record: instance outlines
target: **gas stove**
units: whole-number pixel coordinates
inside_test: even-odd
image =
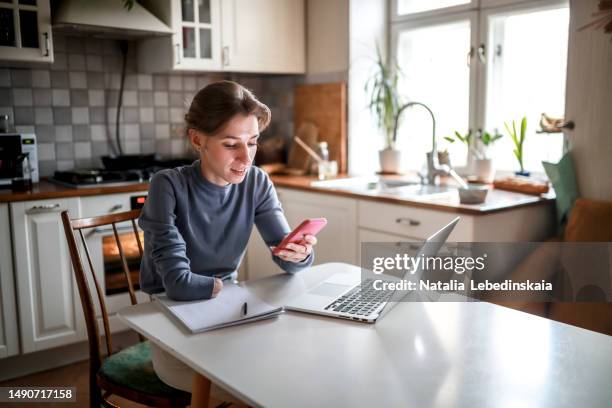
[[[154,165],[146,167],[137,168],[122,170],[111,170],[99,168],[89,169],[77,169],[66,171],[56,171],[50,181],[65,186],[78,189],[105,186],[120,186],[148,182],[157,171],[167,168],[171,168],[192,163],[191,159],[175,159],[164,161],[156,161]]]
[[[74,188],[84,188],[100,186],[118,186],[145,182],[149,181],[153,174],[162,168],[149,168],[145,169],[136,169],[120,171],[115,171],[100,169],[77,169],[69,171],[56,171],[51,181],[55,183]]]

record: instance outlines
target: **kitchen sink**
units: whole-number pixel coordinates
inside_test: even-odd
[[[416,182],[403,180],[391,179],[386,179],[378,177],[351,177],[347,178],[330,180],[316,181],[311,182],[311,186],[315,187],[333,189],[356,191],[367,191],[386,190],[399,187],[418,185]]]
[[[456,191],[456,187],[442,186],[423,185],[415,181],[406,180],[390,179],[379,177],[351,177],[351,178],[317,181],[311,182],[311,186],[325,189],[349,191],[357,193],[372,195],[391,195],[406,198],[411,198],[444,194],[449,194]]]

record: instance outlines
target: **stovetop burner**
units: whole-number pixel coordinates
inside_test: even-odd
[[[137,169],[122,171],[113,171],[101,169],[83,169],[67,171],[56,171],[52,180],[72,187],[89,187],[98,185],[119,184],[131,184],[149,181],[154,172],[162,168],[148,168],[146,169]]]
[[[50,181],[66,186],[74,188],[84,188],[100,186],[118,186],[146,182],[150,180],[154,173],[165,168],[176,167],[181,165],[190,164],[192,160],[188,159],[172,159],[174,160],[159,161],[153,166],[142,168],[137,168],[126,170],[108,170],[99,168],[89,169],[76,169],[68,171],[56,171]]]

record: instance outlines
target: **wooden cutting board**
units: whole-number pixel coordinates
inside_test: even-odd
[[[346,86],[345,82],[334,83],[299,85],[294,89],[294,134],[299,128],[303,122],[312,122],[318,127],[318,141],[327,141],[331,159],[338,162],[339,173],[347,173],[347,145]]]

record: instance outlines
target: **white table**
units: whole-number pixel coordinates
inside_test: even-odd
[[[488,303],[401,303],[375,325],[293,312],[288,312],[275,319],[193,335],[187,332],[151,303],[127,307],[118,314],[128,325],[203,375],[252,406],[281,407],[345,406],[484,407],[528,406],[547,407],[612,407],[612,337],[574,327]],[[358,267],[336,262],[317,266],[293,276],[281,275],[247,283],[270,303],[279,305],[334,273],[359,273]]]

